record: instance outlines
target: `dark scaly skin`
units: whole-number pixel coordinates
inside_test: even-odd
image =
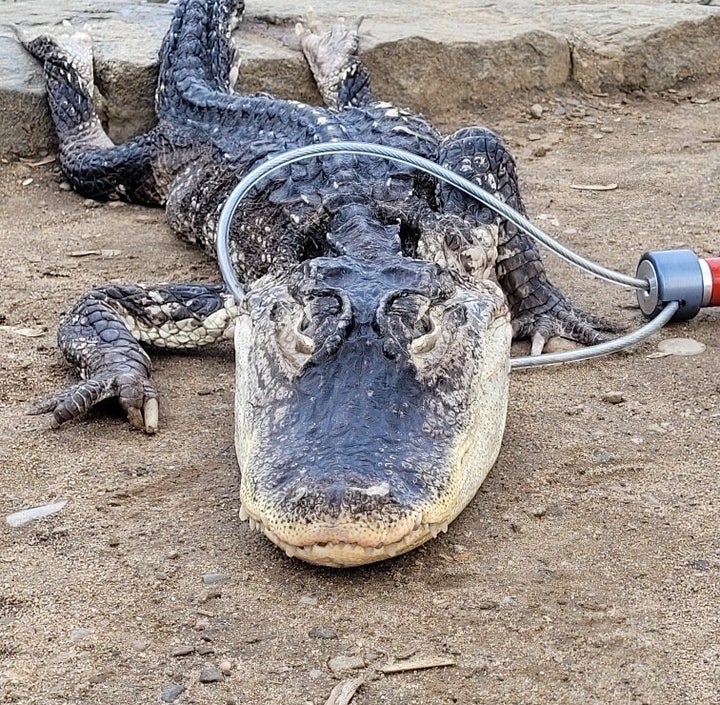
[[[103,398],[117,397],[133,424],[153,433],[157,426],[157,400],[146,347],[193,350],[230,336],[236,319],[239,368],[236,444],[242,471],[243,512],[291,555],[330,565],[348,565],[377,560],[409,549],[445,528],[472,496],[496,457],[504,423],[510,309],[515,336],[531,336],[536,353],[551,334],[589,343],[604,341],[610,325],[575,308],[548,280],[534,244],[487,209],[427,177],[383,160],[336,154],[292,165],[275,173],[242,203],[231,225],[229,254],[249,293],[240,310],[221,286],[201,284],[99,287],[85,294],[62,319],[58,335],[61,351],[86,379],[38,404],[37,413],[52,412],[54,426],[82,414]],[[25,44],[44,63],[51,110],[61,146],[61,166],[77,191],[95,198],[116,198],[165,207],[171,229],[214,254],[216,220],[229,193],[242,176],[265,159],[298,146],[333,140],[361,140],[397,147],[434,160],[474,180],[524,213],[512,158],[496,136],[482,128],[467,128],[445,138],[422,117],[373,100],[367,71],[359,57],[356,29],[338,26],[326,35],[300,30],[301,42],[327,107],[231,92],[233,52],[229,34],[242,3],[189,0],[180,3],[161,49],[156,128],[124,145],[113,146],[99,127],[86,79],[67,52],[43,38]],[[495,273],[507,300],[488,278],[496,257]]]

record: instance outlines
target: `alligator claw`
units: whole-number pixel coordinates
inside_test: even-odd
[[[144,430],[147,434],[154,434],[158,427],[158,409],[157,392],[152,381],[137,374],[125,373],[112,377],[87,379],[38,401],[26,412],[31,415],[52,413],[50,424],[55,430],[64,423],[80,416],[105,399],[116,398],[127,414],[131,428]]]

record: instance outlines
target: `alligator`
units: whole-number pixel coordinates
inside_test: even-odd
[[[241,476],[239,515],[293,557],[325,566],[355,566],[401,554],[444,531],[474,496],[498,456],[506,419],[511,338],[530,338],[533,354],[540,354],[551,335],[590,345],[606,340],[615,329],[611,323],[577,308],[548,278],[535,245],[518,229],[463,193],[409,167],[363,156],[335,154],[286,165],[261,184],[237,211],[230,226],[230,257],[247,291],[238,302],[222,284],[200,283],[98,286],[84,293],[60,320],[59,349],[80,374],[81,381],[36,403],[33,413],[50,413],[54,428],[81,415],[103,399],[117,399],[134,427],[154,434],[159,422],[158,397],[146,348],[192,351],[232,337],[236,354],[235,445]],[[326,30],[314,24],[299,24],[297,34],[324,104],[315,106],[236,90],[237,60],[232,35],[245,7],[237,0],[180,0],[160,50],[155,128],[119,146],[109,141],[94,106],[89,36],[20,38],[28,50],[42,62],[62,170],[77,193],[96,199],[116,199],[165,208],[171,230],[214,255],[218,215],[235,184],[257,164],[295,147],[322,142],[359,140],[407,150],[462,174],[524,214],[513,158],[494,132],[474,125],[444,136],[422,116],[373,98],[368,69],[360,58],[358,26],[340,22]]]

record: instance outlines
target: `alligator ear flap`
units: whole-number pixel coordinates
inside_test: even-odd
[[[271,319],[275,321],[274,332],[274,342],[280,358],[279,361],[287,374],[292,375],[299,373],[314,354],[316,345],[314,340],[303,332],[308,323],[302,307],[296,304],[290,304],[286,302],[277,302],[271,315]]]

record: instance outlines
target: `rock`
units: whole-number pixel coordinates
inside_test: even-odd
[[[179,646],[175,647],[171,650],[171,656],[176,657],[181,657],[189,655],[195,653],[195,647],[184,645]]]
[[[309,630],[308,634],[310,637],[328,640],[337,638],[337,632],[333,629],[329,627],[323,626],[315,626]]]
[[[542,137],[541,135],[537,133],[529,133],[526,138],[530,141],[537,141],[543,138]]]
[[[665,3],[554,3],[549,0],[519,3],[490,15],[480,3],[437,4],[418,0],[418,12],[398,12],[394,4],[379,0],[347,0],[342,5],[342,14],[367,17],[362,32],[363,52],[372,68],[377,93],[434,118],[463,106],[479,109],[481,100],[538,88],[548,90],[574,80],[587,92],[604,88],[660,90],[683,80],[717,76],[717,8]],[[122,141],[148,128],[154,123],[153,107],[157,53],[174,9],[174,3],[116,0],[99,8],[92,0],[75,0],[69,3],[40,3],[35,0],[17,0],[3,3],[3,24],[24,26],[33,35],[59,30],[62,20],[72,17],[75,25],[91,24],[97,85],[104,95],[105,116],[112,140]],[[318,98],[300,51],[288,45],[288,28],[297,20],[297,5],[258,0],[250,10],[256,16],[241,26],[243,54],[239,83],[249,92],[264,90],[308,102]],[[39,66],[8,33],[0,38],[0,154],[33,154],[54,142]],[[321,14],[336,15],[341,11],[325,1]]]
[[[149,646],[149,644],[147,641],[140,639],[131,642],[131,646],[135,651],[142,652],[146,651]]]
[[[311,669],[308,673],[308,677],[313,680],[317,680],[323,676],[323,671],[319,669]]]
[[[547,511],[546,507],[542,506],[538,506],[532,509],[532,515],[537,518],[542,518],[540,517],[546,516],[545,515]]]
[[[660,341],[657,347],[660,352],[667,355],[684,356],[689,356],[701,354],[706,351],[706,345],[699,341],[689,338],[669,338]]]
[[[316,598],[306,595],[304,595],[299,598],[299,604],[310,606],[317,606],[318,602]]]
[[[218,667],[225,676],[229,675],[232,671],[232,664],[230,660],[225,659],[219,662]]]
[[[623,393],[619,391],[611,391],[603,394],[601,398],[602,401],[611,404],[616,405],[627,401]]]
[[[212,683],[224,681],[225,676],[221,670],[212,665],[207,665],[200,671],[199,680],[202,683]]]
[[[365,661],[360,655],[349,656],[339,655],[329,659],[328,664],[329,669],[334,673],[340,673],[344,671],[348,671],[360,669],[365,667]]]
[[[607,464],[612,461],[616,457],[614,455],[606,451],[598,451],[594,453],[594,458],[598,464]]]
[[[228,580],[230,576],[226,574],[222,573],[210,573],[202,575],[202,580],[205,585],[213,585],[218,584],[224,582]]]
[[[185,686],[178,684],[170,684],[163,687],[161,693],[161,698],[162,702],[168,703],[172,703],[186,690]]]
[[[538,103],[535,103],[530,107],[529,112],[532,117],[536,119],[540,119],[542,117],[544,110],[543,106]]]

